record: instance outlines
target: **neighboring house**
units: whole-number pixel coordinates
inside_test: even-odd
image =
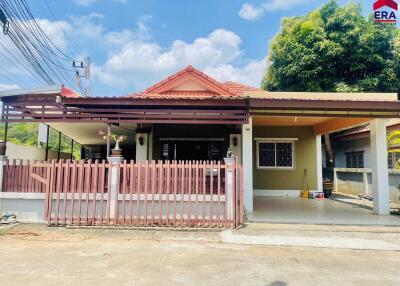
[[[334,164],[328,162],[331,160],[329,155],[324,147],[323,165],[325,168],[333,165],[338,168],[371,168],[371,159],[370,128],[370,124],[360,126],[332,134],[330,137],[334,156],[333,155]],[[386,123],[387,128],[386,129],[388,135],[391,131],[400,130],[400,119],[389,119]],[[396,161],[400,159],[400,153],[388,153],[388,168],[393,169]]]
[[[355,94],[288,92],[270,92],[233,82],[220,82],[190,66],[141,92],[119,97],[83,97],[59,88],[43,90],[25,90],[2,92],[0,96],[3,103],[2,122],[41,122],[49,125],[85,147],[85,159],[105,159],[109,154],[109,145],[101,134],[106,133],[108,128],[115,134],[128,136],[122,146],[124,157],[135,161],[158,160],[183,160],[220,161],[226,156],[229,146],[244,168],[244,204],[247,212],[254,212],[254,197],[262,195],[289,196],[299,196],[300,191],[307,187],[313,191],[322,191],[322,158],[321,135],[370,122],[376,136],[371,137],[377,147],[370,153],[377,158],[378,165],[373,166],[376,197],[380,196],[379,203],[374,206],[375,213],[388,215],[389,205],[385,195],[387,191],[387,176],[376,170],[387,167],[378,160],[381,153],[386,151],[386,141],[380,139],[385,131],[384,121],[380,118],[397,117],[400,111],[400,104],[395,93],[364,93]],[[355,152],[350,160],[352,164],[367,165]]]

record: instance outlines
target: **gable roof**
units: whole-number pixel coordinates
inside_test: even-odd
[[[127,97],[138,99],[220,99],[239,98],[243,95],[245,91],[262,91],[259,89],[237,83],[231,82],[222,83],[216,80],[190,65],[182,70],[155,84],[141,92],[128,95]]]
[[[198,84],[202,86],[207,90],[222,95],[235,95],[227,87],[190,65],[184,69],[176,73],[146,89],[143,93],[146,94],[157,94],[172,90],[189,79],[194,81]]]

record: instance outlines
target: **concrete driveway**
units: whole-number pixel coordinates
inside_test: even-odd
[[[400,263],[400,228],[378,228],[272,225],[254,224],[237,231],[193,231],[127,230],[70,229],[30,225],[20,225],[0,230],[0,255],[1,259],[0,276],[1,285],[152,285],[272,285],[276,286],[293,285],[400,285],[399,267]],[[339,240],[339,245],[331,244],[335,239]],[[360,250],[352,249],[361,244]]]
[[[304,199],[296,197],[254,197],[254,212],[247,214],[248,220],[252,222],[287,223],[314,224],[341,225],[363,225],[368,226],[373,225],[392,226],[396,226],[400,227],[400,215],[380,216],[376,215],[369,209],[329,199]]]

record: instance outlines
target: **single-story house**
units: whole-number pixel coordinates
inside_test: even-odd
[[[300,196],[300,191],[306,188],[321,193],[323,180],[321,135],[327,134],[370,123],[371,157],[374,197],[374,213],[382,215],[389,215],[386,137],[386,119],[398,118],[400,114],[400,104],[397,93],[351,93],[271,92],[233,82],[220,82],[189,65],[184,69],[143,91],[118,97],[83,97],[64,88],[57,88],[38,90],[22,90],[1,92],[0,96],[3,106],[1,121],[6,123],[17,122],[38,122],[46,124],[85,146],[84,159],[99,159],[108,157],[110,152],[104,137],[100,136],[110,128],[112,133],[128,136],[122,146],[124,157],[139,162],[162,160],[164,164],[172,160],[217,162],[224,159],[230,147],[243,169],[243,203],[247,213],[254,212],[254,197],[267,195],[280,196]]]

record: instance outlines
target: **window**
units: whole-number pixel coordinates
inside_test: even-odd
[[[358,151],[356,152],[351,152],[345,153],[346,157],[346,168],[364,168],[364,151]]]
[[[400,164],[400,153],[398,152],[391,152],[389,153],[388,154],[388,168],[391,169],[395,169],[399,168]]]
[[[294,169],[294,141],[284,140],[278,140],[274,141],[270,140],[265,140],[261,141],[257,141],[257,168],[262,169]]]

